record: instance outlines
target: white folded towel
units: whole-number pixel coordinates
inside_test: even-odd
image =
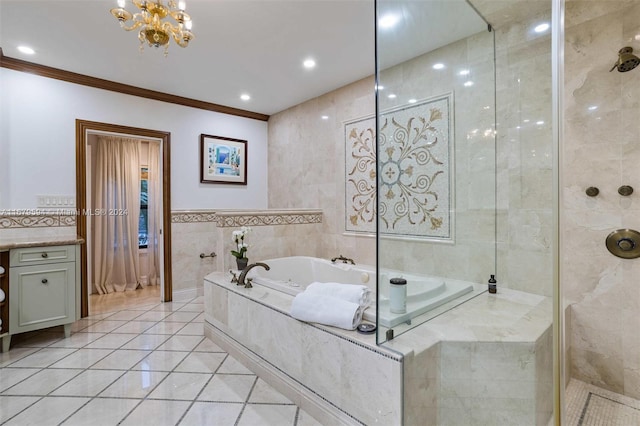
[[[350,330],[354,330],[361,322],[364,309],[357,304],[333,297],[305,291],[295,296],[291,308],[291,316],[302,321],[318,323]]]
[[[360,307],[365,308],[371,304],[371,291],[366,285],[346,284],[330,282],[313,282],[307,286],[306,291],[316,294],[335,297],[347,301],[358,304]]]
[[[1,288],[0,290],[0,302],[3,302],[5,299],[5,293]]]

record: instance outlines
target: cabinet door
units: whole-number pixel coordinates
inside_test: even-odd
[[[16,267],[10,268],[10,334],[75,322],[75,262],[66,262],[64,263]]]

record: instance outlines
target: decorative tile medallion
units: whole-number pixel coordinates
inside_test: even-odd
[[[380,233],[390,236],[415,237],[447,241],[453,241],[453,116],[453,93],[384,112],[379,119],[380,132],[378,166],[376,171],[376,141],[375,116],[347,122],[345,126],[346,161],[346,230],[351,232],[376,233],[376,214],[379,213]],[[380,200],[376,207],[376,178],[379,185]]]

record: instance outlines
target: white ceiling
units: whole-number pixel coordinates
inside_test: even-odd
[[[266,114],[275,113],[370,75],[374,74],[374,2],[368,0],[187,0],[187,12],[192,16],[195,39],[184,49],[171,42],[168,57],[164,57],[163,50],[147,47],[140,54],[136,31],[124,32],[108,11],[117,4],[115,0],[0,0],[0,44],[4,55],[56,68],[194,99]],[[380,33],[388,47],[379,57],[383,68],[400,62],[486,29],[486,25],[463,0],[431,0],[395,1],[384,0],[379,3],[379,16],[391,10],[402,18],[395,29]],[[17,50],[18,45],[29,45],[37,51],[35,55],[26,56]],[[302,61],[308,57],[316,59],[317,67],[312,70],[303,69]],[[247,102],[239,99],[241,93],[249,93],[253,99]],[[136,8],[128,1],[127,9],[133,12]]]

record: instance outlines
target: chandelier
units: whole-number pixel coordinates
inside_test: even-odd
[[[191,17],[185,11],[185,1],[181,0],[177,3],[173,0],[169,0],[166,6],[162,0],[151,1],[143,0],[131,0],[140,11],[134,14],[124,9],[126,0],[117,0],[118,7],[110,10],[111,14],[119,21],[121,27],[127,31],[131,31],[140,28],[138,35],[140,42],[140,50],[143,51],[145,40],[151,48],[164,46],[164,55],[167,56],[170,38],[174,39],[175,43],[182,47],[186,47],[193,38]],[[175,24],[168,20],[164,20],[169,16],[174,20]]]

